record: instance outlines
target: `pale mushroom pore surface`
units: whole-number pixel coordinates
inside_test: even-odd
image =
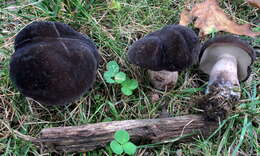
[[[241,48],[235,46],[229,45],[215,45],[217,46],[212,46],[207,48],[204,52],[202,57],[200,61],[200,66],[199,68],[204,72],[208,74],[210,74],[213,67],[219,59],[220,56],[227,54],[234,56],[237,60],[237,64],[238,78],[241,82],[242,81],[247,78],[248,72],[248,68],[251,64],[252,60],[251,58],[246,51]]]

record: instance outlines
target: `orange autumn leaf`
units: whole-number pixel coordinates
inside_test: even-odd
[[[195,23],[195,27],[199,28],[200,30],[200,34],[203,35],[209,34],[213,31],[223,31],[228,32],[239,35],[244,35],[254,37],[260,35],[260,32],[254,32],[250,30],[250,25],[248,24],[239,25],[231,20],[230,19],[219,6],[217,1],[215,0],[207,0],[203,2],[195,5],[190,12],[190,18],[195,17],[196,17]],[[180,20],[180,23],[187,25],[190,23],[185,22],[188,17],[185,17],[183,12],[183,15]],[[186,11],[185,15],[189,15]]]
[[[189,10],[185,9],[184,9],[181,14],[180,16],[180,20],[179,24],[182,25],[187,26],[190,22],[191,24],[192,18]]]
[[[252,6],[259,8],[260,8],[260,0],[246,0],[247,2],[248,3]]]

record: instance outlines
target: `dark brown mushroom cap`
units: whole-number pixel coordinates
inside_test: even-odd
[[[80,41],[84,43],[88,46],[98,62],[99,60],[99,55],[96,47],[94,42],[87,36],[80,33],[76,31],[66,24],[58,22],[40,21],[35,21],[37,22],[33,22],[20,31],[18,35],[16,36],[14,45],[15,51],[20,46],[24,46],[27,44],[32,44],[35,42],[39,42],[45,40],[50,40],[54,39],[59,40],[75,40]]]
[[[87,37],[77,32],[67,25],[56,22],[34,22],[27,26],[19,32],[15,40],[15,51],[11,58],[10,67],[10,75],[11,79],[21,93],[28,97],[30,97],[46,105],[64,105],[69,103],[76,99],[90,89],[96,77],[96,73],[98,65],[98,60],[99,56],[98,51],[94,43]]]
[[[240,70],[242,65],[243,64],[239,63],[245,59],[245,57],[238,57],[236,56],[238,63],[238,77],[240,81],[245,81],[250,76],[251,70],[250,66],[252,65],[256,58],[256,54],[253,48],[246,42],[242,40],[238,37],[231,35],[225,35],[221,36],[218,36],[214,38],[210,39],[203,44],[199,55],[199,61],[200,63],[203,55],[206,50],[206,49],[215,47],[226,46],[230,46],[237,47],[241,49],[251,58],[249,66],[246,69],[247,74],[243,74],[244,71]],[[238,54],[236,55],[239,55],[239,51],[234,51]]]
[[[168,25],[161,29],[147,35],[141,39],[137,41],[129,48],[128,53],[128,59],[130,63],[135,64],[141,67],[149,69],[155,71],[165,70],[170,71],[181,71],[188,67],[197,62],[198,57],[200,48],[200,43],[196,34],[190,29],[186,27],[179,25]]]

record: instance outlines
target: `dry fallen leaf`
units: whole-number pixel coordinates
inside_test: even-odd
[[[246,0],[247,2],[248,3],[253,6],[259,8],[260,8],[260,0]]]
[[[195,21],[195,27],[199,28],[200,30],[200,35],[204,35],[212,33],[214,31],[223,31],[228,32],[239,35],[244,35],[254,37],[260,35],[260,32],[254,32],[250,30],[250,25],[248,24],[239,25],[231,20],[229,18],[219,6],[217,1],[215,0],[207,0],[203,2],[195,5],[190,12],[190,18],[194,17],[198,18]],[[188,10],[184,10],[184,13],[180,14],[183,16],[181,16],[180,23],[187,25],[189,24],[187,21],[188,17],[185,17],[189,15],[186,11]]]
[[[182,25],[187,26],[190,22],[191,24],[192,18],[192,17],[189,10],[188,9],[184,9],[181,14],[180,16],[180,20],[179,24]]]

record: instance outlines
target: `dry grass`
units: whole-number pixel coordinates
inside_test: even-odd
[[[77,125],[111,120],[118,120],[152,118],[158,117],[161,112],[163,102],[168,104],[167,111],[173,116],[200,112],[192,100],[197,97],[202,96],[208,77],[200,73],[196,67],[188,69],[180,74],[176,87],[168,92],[163,92],[153,89],[150,85],[145,71],[128,63],[125,56],[128,46],[141,37],[150,32],[169,24],[178,23],[179,14],[186,1],[164,0],[159,1],[155,0],[121,0],[121,10],[116,10],[109,8],[109,1],[93,0],[88,1],[78,0],[73,1],[63,0],[35,1],[37,0],[17,1],[0,1],[0,79],[0,153],[7,156],[24,155],[52,155],[48,153],[43,153],[33,145],[19,137],[19,133],[34,137],[44,128],[49,127]],[[13,52],[13,41],[16,34],[25,26],[35,20],[47,20],[64,22],[81,32],[90,36],[96,42],[102,58],[95,86],[91,92],[86,94],[74,103],[64,107],[46,107],[30,99],[23,97],[10,82],[8,68],[10,56]],[[140,148],[137,155],[175,155],[179,153],[186,155],[228,155],[238,147],[238,152],[256,156],[260,154],[257,138],[259,134],[259,118],[260,108],[259,85],[260,63],[258,59],[254,65],[253,71],[256,76],[248,84],[242,84],[242,99],[236,107],[236,111],[231,114],[229,118],[220,124],[220,128],[212,138],[199,138],[195,143],[175,145],[171,143],[150,148]],[[137,79],[139,83],[138,91],[129,97],[122,95],[118,86],[105,83],[102,76],[107,62],[115,59],[120,65],[121,70],[127,73],[129,77]],[[251,8],[242,1],[222,1],[221,6],[237,21],[243,23],[249,22],[258,25],[259,11]],[[110,155],[111,151],[108,147],[89,153],[91,155]],[[253,47],[260,44],[260,38],[253,39],[248,37],[242,37],[250,42]],[[158,94],[160,98],[155,102],[151,98],[154,94]],[[114,104],[116,111],[112,111],[110,103]],[[245,135],[241,134],[246,131]]]

